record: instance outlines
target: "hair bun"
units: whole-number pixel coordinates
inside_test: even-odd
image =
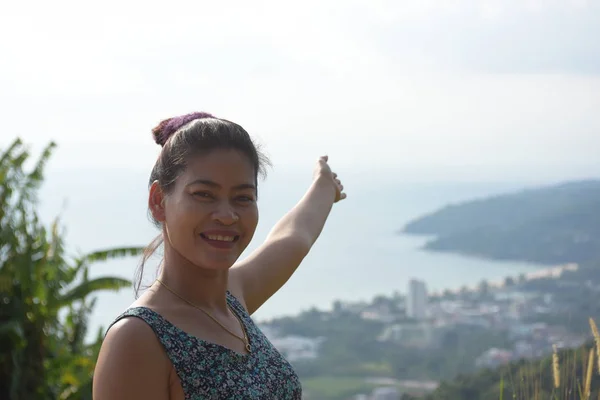
[[[158,145],[163,146],[172,135],[183,126],[192,121],[197,119],[212,118],[216,118],[212,115],[205,112],[193,112],[185,115],[174,117],[161,121],[156,127],[151,130],[155,141]]]

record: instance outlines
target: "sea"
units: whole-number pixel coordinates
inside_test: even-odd
[[[259,322],[282,316],[292,316],[314,307],[321,310],[329,310],[335,300],[351,302],[368,301],[379,295],[391,295],[396,292],[405,293],[409,279],[424,279],[430,292],[476,285],[482,280],[498,280],[539,269],[539,265],[522,262],[496,261],[459,255],[424,251],[422,246],[432,238],[409,236],[399,233],[407,222],[448,205],[532,187],[532,182],[469,182],[433,181],[419,182],[418,178],[406,179],[396,174],[356,172],[341,174],[348,198],[335,204],[321,236],[291,279],[264,305],[253,316]],[[58,219],[66,238],[68,251],[75,256],[95,250],[126,246],[145,246],[160,232],[149,220],[147,209],[147,171],[91,168],[79,169],[49,170],[40,193],[40,213],[46,224]],[[247,256],[265,239],[272,226],[300,199],[311,183],[311,172],[277,170],[259,184],[259,199],[260,221],[252,243],[242,256]],[[106,328],[116,316],[127,308],[135,299],[133,289],[123,289],[117,292],[100,292],[90,322],[90,335],[95,335],[99,329]],[[91,277],[110,275],[132,279],[139,262],[136,257],[94,264],[91,270]],[[155,277],[157,258],[145,271],[144,282],[151,283]]]

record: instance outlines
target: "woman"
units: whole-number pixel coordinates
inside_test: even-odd
[[[253,237],[258,222],[257,195],[258,174],[264,171],[265,160],[245,130],[237,124],[202,113],[194,113],[162,121],[153,131],[154,139],[163,148],[150,176],[149,207],[153,219],[161,226],[164,255],[159,279],[118,318],[108,331],[102,346],[95,371],[93,395],[94,400],[267,399],[301,399],[301,387],[297,376],[290,365],[270,343],[249,317],[289,279],[319,236],[333,204],[346,197],[340,182],[327,164],[327,156],[319,159],[312,184],[303,199],[275,225],[264,244],[243,261],[236,262]],[[143,261],[161,244],[153,243]]]

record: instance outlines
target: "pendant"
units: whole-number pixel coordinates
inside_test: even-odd
[[[251,347],[249,343],[246,343],[245,347],[248,352],[250,353],[251,351]]]

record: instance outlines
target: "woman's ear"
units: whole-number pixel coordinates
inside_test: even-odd
[[[164,208],[165,198],[164,193],[158,182],[159,181],[154,181],[150,187],[149,196],[149,208],[154,219],[159,222],[165,222],[165,206]]]

